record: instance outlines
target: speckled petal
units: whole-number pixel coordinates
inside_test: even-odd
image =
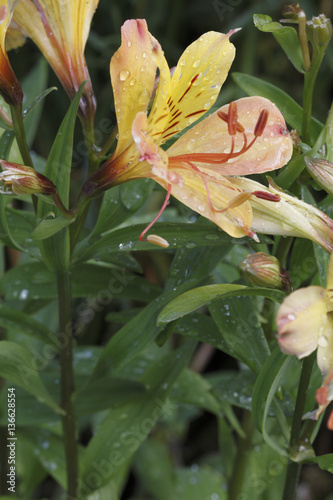
[[[264,109],[268,110],[268,122],[261,136],[257,138],[255,142],[248,151],[237,157],[220,164],[198,163],[197,166],[216,171],[226,176],[233,175],[242,175],[266,172],[280,168],[292,157],[292,141],[286,127],[284,119],[278,108],[267,99],[260,97],[250,97],[237,100],[238,122],[243,126],[249,144],[254,137],[254,130],[261,111]],[[205,153],[229,153],[231,148],[231,137],[228,133],[228,125],[215,112],[193,127],[174,143],[168,152],[169,156],[174,156],[182,154]],[[239,132],[235,136],[235,152],[240,151],[244,143],[243,133]],[[219,111],[227,113],[230,105],[222,106]]]

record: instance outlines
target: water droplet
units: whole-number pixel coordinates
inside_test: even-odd
[[[207,240],[219,240],[220,238],[220,236],[216,234],[208,234],[203,237]]]
[[[185,245],[185,247],[189,249],[194,248],[197,246],[195,242],[187,242]]]
[[[132,86],[135,85],[136,81],[136,79],[134,78],[132,79],[131,79],[129,83],[131,87]]]
[[[142,55],[144,57],[142,58],[147,58],[149,54],[148,53],[147,51],[144,51]]]
[[[29,290],[25,289],[24,289],[22,291],[21,289],[21,293],[20,291],[19,297],[21,300],[25,300],[28,296],[29,294]]]
[[[119,74],[119,77],[121,81],[124,81],[128,79],[130,75],[130,71],[123,69],[125,70],[121,70]]]
[[[199,59],[197,60],[195,60],[192,65],[195,69],[196,68],[200,66],[201,62],[201,60]]]
[[[223,51],[222,54],[224,57],[228,55],[228,51]]]
[[[127,43],[128,48],[130,48],[132,44],[133,43],[129,40]]]
[[[186,64],[186,60],[185,59],[181,59],[179,63],[181,67],[182,66],[185,66]]]
[[[198,211],[200,212],[204,212],[205,210],[205,206],[201,204],[199,204],[197,208]]]
[[[274,137],[274,132],[271,131],[269,135],[271,136],[269,137]]]

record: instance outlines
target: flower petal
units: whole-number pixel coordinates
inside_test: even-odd
[[[191,168],[185,169],[175,167],[170,171],[183,179],[183,183],[173,183],[171,193],[175,197],[193,210],[217,224],[221,229],[233,237],[238,238],[249,235],[254,236],[250,231],[252,219],[252,210],[249,202],[241,199],[239,205],[235,203],[232,208],[228,208],[225,212],[219,213],[216,211],[226,209],[242,192],[227,179],[215,179],[202,174],[198,175]],[[205,186],[206,183],[208,194]],[[216,209],[212,209],[211,205]]]
[[[237,100],[238,122],[244,127],[248,145],[254,137],[254,130],[261,111],[264,109],[268,110],[268,120],[262,135],[258,137],[249,150],[237,157],[220,164],[198,163],[198,167],[217,171],[223,175],[243,175],[255,173],[261,173],[282,167],[290,158],[292,154],[292,141],[286,127],[284,119],[278,108],[267,99],[260,97],[248,97]],[[221,111],[227,114],[229,105],[226,105],[193,127],[172,145],[168,152],[169,156],[174,156],[182,154],[201,153],[229,153],[231,148],[231,137],[228,133],[228,125],[216,114]],[[235,136],[235,152],[240,151],[244,143],[243,133],[239,132]]]
[[[296,355],[299,359],[308,355],[316,349],[318,345],[318,341],[322,334],[327,315],[326,308],[326,291],[323,287],[311,286],[309,287],[297,290],[289,295],[283,302],[279,308],[276,320],[278,328],[278,340],[281,348],[285,353]]]
[[[251,205],[253,212],[253,220],[251,228],[255,231],[260,233],[295,236],[309,239],[317,243],[330,252],[333,250],[333,221],[325,214],[313,206],[306,203],[278,189],[276,185],[271,184],[269,189],[262,185],[248,178],[235,177],[232,182],[243,190],[248,190],[252,192],[259,191],[280,196],[280,202],[275,202],[267,201],[263,199],[259,199],[254,196],[251,199]]]
[[[215,103],[222,85],[226,78],[235,55],[235,48],[228,40],[233,31],[226,34],[215,32],[209,32],[203,35],[189,46],[182,55],[173,74],[170,85],[164,82],[167,76],[159,84],[166,88],[156,96],[149,119],[150,125],[150,130],[154,130],[154,137],[159,143],[163,143],[176,133],[182,130],[199,118]],[[157,62],[162,74],[166,74],[166,61],[159,52]]]
[[[142,111],[146,112],[152,93],[154,85],[156,73],[156,63],[153,54],[154,47],[157,42],[150,34],[145,20],[129,20],[124,23],[121,30],[122,34],[122,42],[120,47],[111,59],[110,69],[119,133],[119,138],[115,155],[117,156],[132,143],[131,129],[134,119],[138,112]]]

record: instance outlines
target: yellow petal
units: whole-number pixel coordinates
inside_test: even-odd
[[[156,139],[162,144],[173,135],[182,130],[199,118],[215,103],[222,85],[226,78],[235,55],[235,47],[228,41],[232,32],[225,34],[214,32],[208,32],[202,36],[188,47],[182,55],[173,74],[170,87],[156,99],[153,105],[150,121],[151,125],[151,130],[154,129]],[[159,68],[165,69],[165,64],[160,57]],[[165,115],[166,110],[168,111],[166,120]]]
[[[299,359],[308,355],[317,348],[319,340],[323,334],[327,318],[326,305],[326,291],[323,287],[312,286],[297,290],[288,296],[283,302],[278,311],[276,322],[278,327],[278,340],[281,348],[285,353],[296,355]]]
[[[133,122],[136,115],[142,111],[146,112],[152,93],[154,85],[156,72],[156,63],[153,54],[154,47],[157,43],[148,31],[147,25],[145,20],[127,20],[121,28],[122,38],[121,46],[113,56],[111,60],[110,69],[119,133],[119,138],[116,151],[117,157],[125,149],[129,146],[132,141],[131,131]]]
[[[5,38],[7,30],[13,14],[15,8],[20,0],[0,0],[0,46],[3,50],[5,46]]]
[[[90,28],[91,21],[98,4],[99,0],[39,0],[37,6],[30,0],[20,0],[13,17],[14,26],[35,42],[59,78],[70,97],[74,95],[83,81],[88,80],[84,90],[84,96],[88,102],[86,106],[90,109],[95,107],[90,80],[84,57],[84,50]],[[81,107],[84,112],[83,103],[81,99]]]
[[[248,145],[254,137],[253,133],[261,111],[266,108],[269,114],[267,124],[261,136],[257,138],[255,142],[248,151],[237,157],[220,164],[198,163],[197,167],[217,171],[223,175],[243,175],[255,173],[261,173],[282,167],[290,158],[292,154],[292,141],[286,127],[284,119],[278,108],[267,99],[260,97],[247,97],[237,101],[238,122],[244,127]],[[228,133],[228,125],[215,112],[193,127],[172,145],[168,152],[169,156],[174,156],[182,154],[206,153],[213,154],[229,153],[231,148],[231,137]],[[244,144],[243,133],[239,132],[235,136],[235,152],[240,151]],[[219,111],[227,113],[229,105],[221,107]]]
[[[203,179],[190,169],[172,168],[172,171],[184,181],[172,184],[171,194],[183,203],[201,215],[209,219],[219,226],[224,231],[233,237],[237,238],[249,235],[249,229],[251,225],[252,217],[252,213],[250,203],[244,199],[239,200],[240,206],[236,203],[233,204],[233,200],[242,194],[237,187],[235,187],[226,179],[215,179],[202,175],[206,182],[213,210],[208,201],[208,196]],[[225,212],[219,213],[215,210],[225,210],[229,205],[233,208],[228,208]]]

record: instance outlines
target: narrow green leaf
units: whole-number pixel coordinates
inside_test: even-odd
[[[182,247],[190,248],[194,248],[198,246],[210,246],[235,244],[243,245],[247,243],[255,244],[249,237],[237,239],[231,237],[225,233],[218,227],[212,223],[198,223],[194,224],[182,223],[157,223],[154,227],[154,232],[168,241],[171,249]],[[102,238],[91,244],[87,241],[82,246],[78,245],[77,249],[74,254],[74,259],[78,261],[87,260],[94,257],[101,257],[112,252],[129,252],[137,250],[148,250],[157,249],[157,247],[148,242],[143,242],[139,241],[139,236],[146,226],[142,223],[135,226],[130,226],[112,231],[104,234]],[[262,236],[260,242],[272,242],[269,238]]]
[[[215,470],[207,466],[203,466],[199,467],[195,467],[179,469],[176,472],[176,481],[174,498],[178,498],[182,500],[200,500],[207,499],[226,500],[228,499],[226,478],[221,474]]]
[[[210,313],[219,329],[221,336],[228,346],[233,356],[241,361],[257,374],[270,353],[269,347],[262,328],[259,321],[259,314],[252,296],[241,296],[236,299],[232,297],[217,301],[209,306]]]
[[[160,325],[176,319],[190,313],[203,306],[221,298],[244,296],[244,295],[263,296],[280,303],[284,297],[284,293],[277,290],[262,288],[252,288],[241,285],[227,284],[219,284],[217,285],[209,285],[193,289],[184,293],[170,302],[166,306],[159,315],[157,319],[157,324]]]
[[[318,464],[321,469],[329,472],[333,475],[333,454],[326,454],[321,456],[310,458],[309,459],[305,461],[307,462],[314,463]]]
[[[282,456],[287,456],[287,450],[286,452],[287,443],[283,445],[275,440],[270,433],[267,427],[267,420],[268,412],[274,397],[279,386],[282,378],[290,367],[293,361],[292,357],[281,353],[280,348],[277,346],[265,363],[258,377],[253,389],[252,410],[252,414],[255,425],[262,434],[266,442]]]
[[[53,332],[52,332],[46,327],[42,324],[38,322],[30,315],[13,308],[0,304],[0,323],[3,328],[9,329],[23,334],[28,335],[39,340],[44,343],[51,341],[56,346],[56,338]]]
[[[255,25],[260,31],[267,32],[271,32],[286,54],[294,66],[299,72],[304,73],[302,52],[297,31],[293,28],[288,26],[284,26],[278,22],[272,22],[272,18],[270,16],[261,14],[253,14],[253,20]]]
[[[97,485],[100,487],[117,475],[118,469],[130,459],[155,425],[158,420],[164,405],[165,400],[174,383],[187,364],[193,351],[194,345],[191,341],[173,352],[158,360],[140,380],[149,387],[148,392],[132,404],[125,405],[117,409],[111,410],[88,445],[83,460],[81,472],[81,484],[87,491],[96,489],[96,483],[89,479],[93,464],[97,464],[97,468],[103,466],[104,474],[99,478],[102,483]]]
[[[303,114],[302,109],[288,94],[277,87],[256,77],[240,73],[233,73],[232,76],[237,85],[250,96],[261,96],[267,98],[277,105],[277,106],[283,114],[286,121],[290,126],[290,127],[298,130],[302,130],[302,118]],[[318,137],[324,125],[313,117],[311,120],[311,145],[313,145]]]
[[[104,348],[94,371],[93,377],[98,378],[115,373],[138,354],[150,345],[161,331],[162,326],[156,326],[156,320],[159,313],[165,304],[173,298],[198,282],[194,280],[189,280],[188,282],[180,286],[176,289],[165,293],[156,298],[137,315],[115,334]]]
[[[9,341],[0,341],[0,375],[4,378],[12,383],[21,387],[32,394],[42,402],[58,412],[62,411],[49,394],[40,377],[35,367],[36,365],[36,361],[30,352],[22,346]]]
[[[79,90],[73,100],[66,115],[61,124],[47,161],[44,174],[56,185],[58,193],[65,207],[68,208],[69,198],[70,175],[71,171],[74,130],[80,100],[85,83],[82,83]],[[55,235],[40,241],[40,248],[46,264],[50,269],[68,269],[70,263],[67,261],[69,254],[69,235],[68,228],[64,228]],[[38,208],[38,217],[42,220],[49,211],[49,205],[39,199]],[[61,217],[60,211],[55,208],[56,217]]]
[[[69,225],[74,222],[75,219],[71,219],[63,217],[59,217],[55,218],[54,212],[48,212],[43,218],[37,225],[30,235],[31,238],[37,240],[42,240],[50,237]]]

